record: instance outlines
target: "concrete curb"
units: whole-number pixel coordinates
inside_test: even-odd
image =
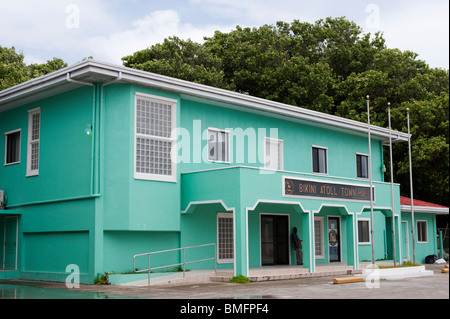
[[[384,269],[367,267],[366,269],[363,269],[362,276],[365,280],[381,279],[382,280],[392,280],[410,278],[416,277],[433,276],[434,272],[430,270],[426,270],[424,266],[417,266],[415,267],[409,267],[387,268]]]

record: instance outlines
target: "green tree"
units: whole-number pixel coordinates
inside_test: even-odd
[[[192,82],[231,89],[227,84],[223,82],[223,73],[221,69],[222,62],[220,58],[213,55],[201,45],[190,40],[182,40],[175,36],[164,40],[163,44],[157,44],[148,49],[139,51],[130,56],[122,58],[124,66],[131,67],[137,69],[169,76],[186,80]]]
[[[24,57],[22,53],[17,53],[14,47],[8,48],[0,46],[0,91],[29,80],[55,71],[67,66],[67,65],[62,59],[56,58],[47,61],[47,63],[26,65],[24,62]]]
[[[26,70],[26,66],[23,60],[23,55],[15,53],[15,49],[13,46],[11,49],[0,46],[0,91],[10,87],[28,80],[28,76]]]
[[[432,99],[417,101],[412,101],[404,103],[399,107],[392,110],[392,121],[403,131],[407,131],[406,109],[409,108],[410,117],[413,178],[414,197],[436,203],[448,204],[449,181],[449,92],[443,92]],[[401,191],[405,196],[409,196],[410,191],[408,146],[405,142],[394,146],[394,165],[396,173],[394,177],[395,181],[401,183]]]
[[[131,67],[231,90],[246,94],[319,111],[364,122],[367,122],[366,95],[370,95],[371,124],[388,127],[387,102],[392,103],[392,128],[406,132],[406,107],[411,109],[412,139],[415,198],[448,205],[449,199],[448,109],[449,81],[449,71],[430,67],[413,52],[387,48],[382,33],[364,34],[362,28],[344,18],[327,18],[314,23],[302,22],[295,20],[291,23],[279,22],[275,25],[267,25],[257,28],[241,28],[225,33],[217,31],[202,44],[173,37],[134,54],[123,58],[124,65]],[[407,143],[402,143],[394,146],[394,180],[402,184],[402,194],[409,197],[409,165]],[[389,161],[389,154],[385,154],[385,163]]]

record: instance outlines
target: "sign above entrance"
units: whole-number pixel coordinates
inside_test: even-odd
[[[325,182],[283,177],[284,181],[284,185],[283,196],[292,196],[296,197],[298,196],[323,198],[344,200],[363,201],[370,201],[370,187],[361,185],[336,183]],[[373,199],[375,191],[373,186]]]

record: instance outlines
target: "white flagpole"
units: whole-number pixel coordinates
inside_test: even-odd
[[[396,266],[396,241],[395,222],[394,201],[394,189],[393,168],[393,157],[392,146],[391,125],[390,104],[390,102],[388,102],[388,114],[389,130],[389,134],[390,156],[390,164],[391,186],[391,193],[392,199],[391,197],[392,205],[392,224],[393,246],[393,250],[394,266]]]
[[[370,116],[370,112],[369,103],[370,97],[371,96],[367,95],[367,106],[368,128],[368,133],[369,155],[369,159],[368,168],[369,172],[370,190],[370,199],[371,221],[371,232],[372,254],[372,264],[374,267],[375,263],[375,257],[374,236],[374,226],[373,205],[373,198],[372,177],[372,169],[371,148],[371,133]]]
[[[409,109],[408,107],[407,109],[407,116],[408,136],[409,156],[410,176],[410,190],[411,210],[412,224],[413,254],[413,260],[414,264],[416,262],[415,249],[415,221],[414,214],[413,193],[413,184],[412,165],[411,153],[412,153],[411,147],[410,130]]]

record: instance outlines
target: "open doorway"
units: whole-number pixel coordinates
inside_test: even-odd
[[[284,265],[289,264],[289,227],[288,216],[284,215],[261,215],[261,263],[263,266],[268,265]]]

